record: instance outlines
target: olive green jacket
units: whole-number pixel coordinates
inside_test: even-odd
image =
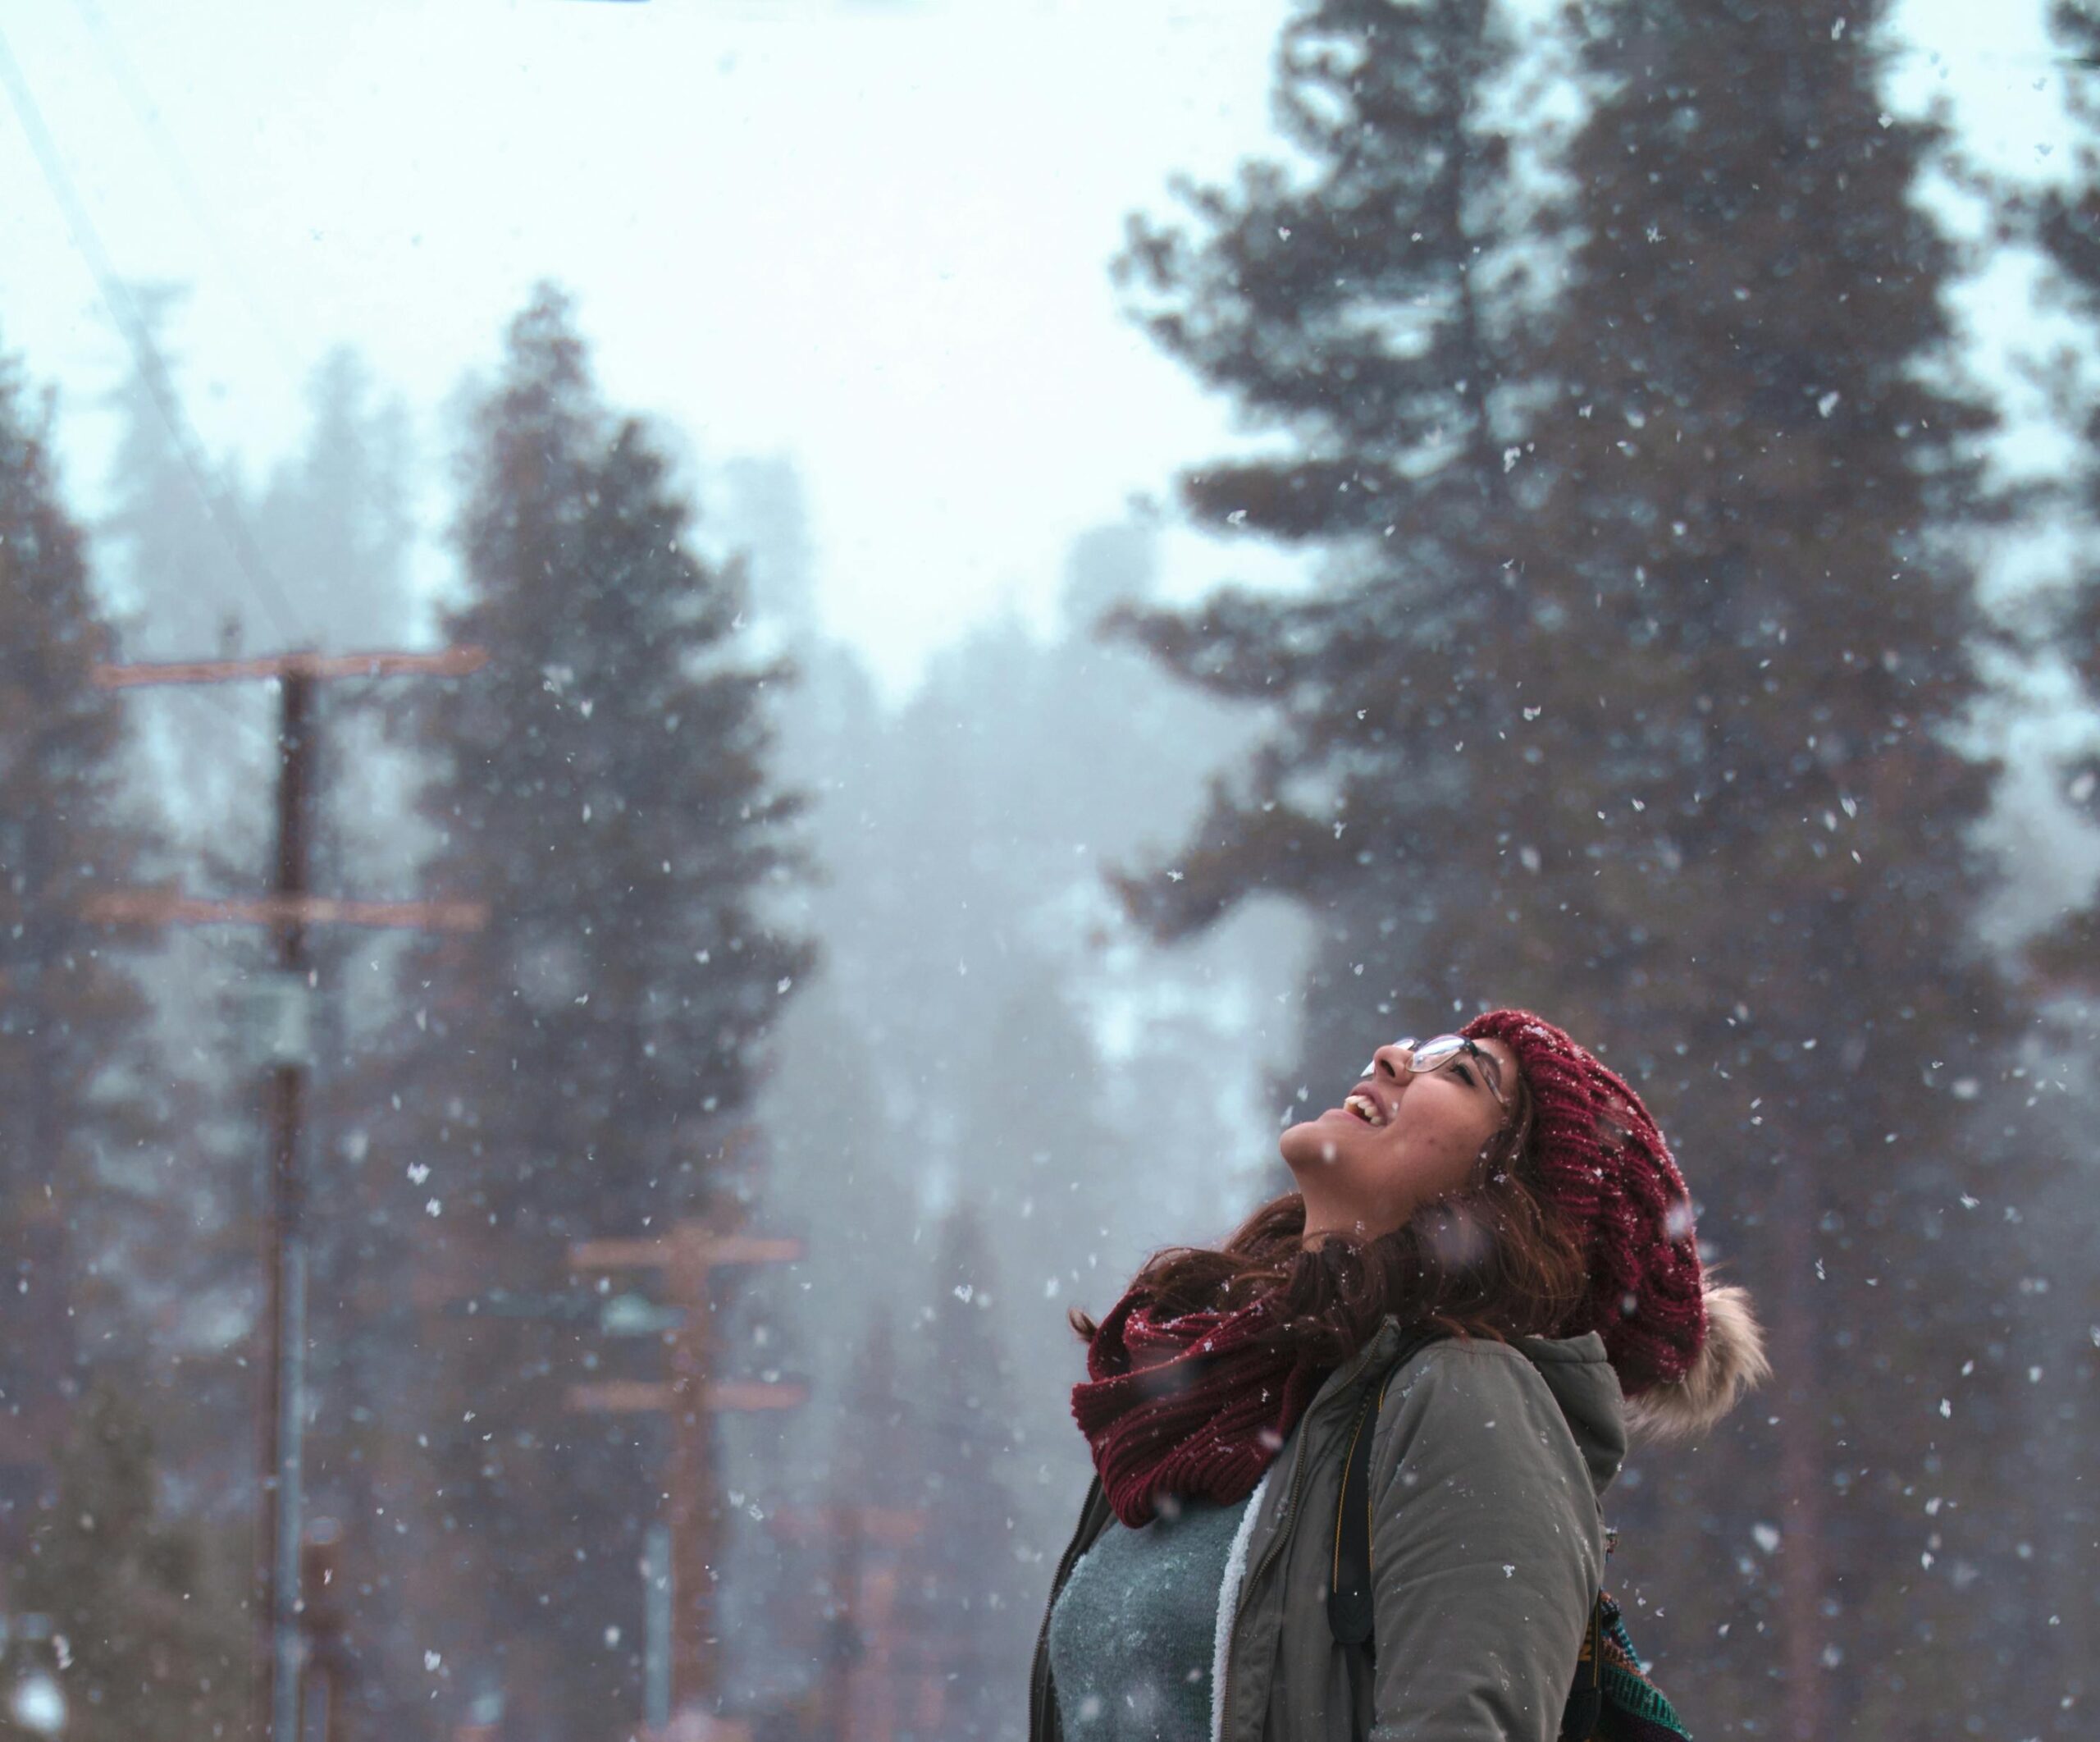
[[[1603,1562],[1600,1499],[1626,1453],[1621,1391],[1597,1336],[1503,1344],[1475,1339],[1434,1342],[1392,1373],[1371,1443],[1375,1673],[1356,1673],[1330,1631],[1326,1606],[1345,1437],[1365,1388],[1386,1377],[1402,1338],[1390,1319],[1369,1344],[1329,1376],[1249,1504],[1220,1593],[1211,1742],[1554,1742]],[[1031,1742],[1061,1742],[1048,1654],[1048,1609],[1031,1676]],[[1096,1479],[1052,1583],[1052,1604],[1075,1563],[1113,1517]]]

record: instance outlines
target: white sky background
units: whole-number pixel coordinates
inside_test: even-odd
[[[1175,469],[1237,445],[1228,414],[1121,316],[1106,272],[1130,210],[1166,211],[1171,173],[1212,179],[1276,145],[1267,108],[1273,48],[1289,0],[654,0],[638,5],[501,0],[0,0],[7,36],[120,273],[194,286],[177,335],[192,418],[254,477],[300,436],[305,376],[330,345],[352,341],[417,413],[429,464],[431,520],[450,505],[441,409],[465,370],[492,363],[502,326],[542,275],[573,290],[609,396],[678,425],[704,460],[787,451],[804,471],[827,623],[863,648],[893,694],[969,623],[1009,603],[1043,617],[1073,534],[1118,514],[1134,492],[1166,496]],[[0,344],[60,389],[71,498],[92,515],[106,466],[110,419],[94,404],[126,361],[11,112],[0,116]],[[1994,168],[2027,174],[2065,158],[2057,93],[2065,74],[2049,64],[2040,1],[1909,0],[1899,15],[1915,42],[1904,103],[1945,95],[1972,145]],[[1281,558],[1185,537],[1171,544],[1169,586],[1185,594],[1230,575],[1281,577]],[[2026,323],[2021,284],[2007,280],[1971,303],[1992,354]]]

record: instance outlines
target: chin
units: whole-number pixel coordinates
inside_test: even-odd
[[[1343,1161],[1349,1147],[1338,1121],[1331,1122],[1322,1118],[1299,1122],[1285,1129],[1279,1140],[1279,1154],[1295,1177],[1308,1171],[1317,1171]]]

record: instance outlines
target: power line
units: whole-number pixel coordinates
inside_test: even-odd
[[[210,520],[266,608],[276,618],[279,630],[296,644],[309,638],[288,595],[271,572],[267,560],[188,419],[148,326],[127,288],[115,273],[88,213],[80,201],[3,31],[0,31],[0,81],[6,84],[17,117],[79,252],[92,273],[105,308],[131,350],[137,371],[153,399]]]
[[[184,155],[128,55],[124,51],[96,0],[74,0],[74,7],[139,129],[156,153],[201,233],[210,244],[226,276],[250,315],[267,337],[288,373],[297,373],[296,359],[281,328],[251,293],[235,254],[210,213]]]

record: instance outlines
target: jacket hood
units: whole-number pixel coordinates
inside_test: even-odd
[[[1519,1337],[1511,1342],[1542,1375],[1571,1430],[1597,1494],[1601,1497],[1618,1474],[1628,1450],[1629,1409],[1600,1334],[1591,1332],[1566,1338]],[[1368,1343],[1328,1376],[1311,1406],[1316,1411],[1331,1396],[1347,1388],[1371,1365],[1390,1361],[1399,1349],[1403,1333],[1398,1319],[1389,1316]]]
[[[1618,1473],[1628,1452],[1628,1416],[1618,1379],[1609,1360],[1600,1334],[1594,1332],[1564,1339],[1517,1338],[1514,1343],[1543,1377],[1570,1429],[1597,1494],[1601,1497]]]

